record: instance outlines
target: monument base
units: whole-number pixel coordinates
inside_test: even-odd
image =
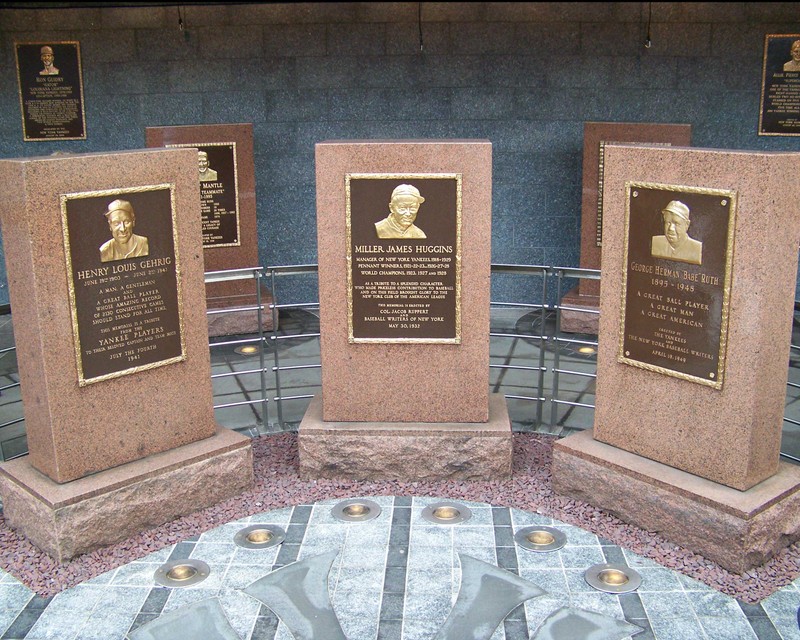
[[[597,335],[599,330],[599,311],[600,303],[599,296],[580,294],[578,285],[561,298],[560,327],[561,331],[569,333],[580,333]],[[569,309],[562,308],[569,307]]]
[[[591,429],[557,441],[554,446],[552,470],[553,486],[556,493],[578,499],[609,512],[626,522],[656,533],[676,544],[695,552],[737,574],[761,565],[783,548],[800,539],[800,467],[782,462],[776,474],[746,491],[739,491],[594,440]]]
[[[258,333],[259,329],[258,320],[258,303],[255,293],[248,294],[208,297],[207,302],[208,336],[212,337]],[[272,310],[270,306],[274,301],[271,291],[266,287],[262,287],[261,292],[262,317],[261,321],[263,332],[272,331],[274,327]]]
[[[58,484],[31,467],[26,456],[0,465],[0,491],[6,523],[61,564],[73,557],[119,541],[145,530],[228,499],[250,488],[253,482],[253,459],[250,439],[228,429],[220,428],[214,436],[63,484]]]
[[[319,394],[313,398],[299,427],[300,476],[305,479],[322,478],[356,480],[398,480],[402,481],[494,479],[510,478],[512,465],[512,432],[504,396],[491,393],[489,400],[489,420],[485,423],[342,422],[323,422],[322,417],[322,399]]]

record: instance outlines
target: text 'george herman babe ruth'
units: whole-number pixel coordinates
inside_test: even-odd
[[[425,198],[421,196],[419,190],[411,184],[401,184],[394,189],[391,195],[389,206],[390,215],[375,224],[378,238],[387,239],[423,239],[427,238],[426,234],[418,227],[414,225],[420,205],[425,202]]]
[[[688,236],[688,229],[690,225],[690,211],[687,205],[674,199],[668,203],[661,212],[664,226],[664,235],[653,236],[651,242],[651,253],[653,257],[685,262],[698,265],[702,265],[702,242]]]

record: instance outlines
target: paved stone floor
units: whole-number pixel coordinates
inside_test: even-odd
[[[454,503],[468,508],[471,518],[454,524],[437,524],[423,518],[423,509],[442,499],[362,496],[380,506],[380,516],[361,522],[342,522],[333,515],[341,500],[330,500],[267,512],[221,526],[113,570],[49,598],[40,598],[7,573],[0,580],[0,639],[92,640],[189,638],[193,640],[291,640],[292,634],[267,606],[242,590],[277,569],[333,552],[336,556],[326,581],[334,614],[347,640],[424,640],[436,637],[465,640],[464,636],[437,636],[462,590],[468,593],[470,585],[462,583],[460,553],[511,573],[547,592],[515,606],[492,633],[473,637],[497,640],[566,640],[627,638],[631,635],[587,635],[579,624],[551,636],[542,625],[567,609],[594,620],[594,630],[625,620],[644,629],[633,636],[638,640],[800,640],[797,618],[800,595],[800,580],[755,605],[748,605],[581,530],[532,513],[475,502]],[[637,591],[621,594],[601,592],[588,584],[584,574],[590,566],[607,563],[632,567],[643,579]],[[168,587],[155,583],[155,573],[166,562],[189,559],[202,560],[211,569],[206,579],[190,586]],[[567,544],[559,550],[545,553],[528,550],[516,542],[515,533],[533,525],[551,526],[566,534]],[[234,541],[239,530],[259,524],[286,535],[281,545],[248,550]],[[166,615],[185,617],[180,628],[188,629],[202,621],[202,631],[184,635],[158,635],[147,631]],[[486,592],[468,608],[480,611]],[[214,613],[208,604],[219,605]]]
[[[421,519],[422,508],[439,498],[365,496],[381,505],[381,516],[366,522],[343,523],[331,517],[336,501],[296,506],[232,522],[91,579],[52,598],[40,598],[11,575],[0,572],[0,639],[100,640],[158,638],[288,640],[293,636],[266,606],[242,590],[276,569],[338,551],[327,581],[333,610],[348,640],[425,640],[437,637],[461,589],[461,553],[515,574],[547,592],[512,610],[490,637],[494,640],[528,640],[629,637],[581,632],[581,624],[561,625],[557,634],[551,634],[557,612],[595,612],[607,621],[626,620],[644,629],[633,637],[639,640],[799,640],[800,579],[756,605],[747,605],[579,529],[531,513],[479,503],[466,503],[473,517],[459,524],[435,525]],[[541,343],[530,337],[537,317],[514,310],[506,314],[493,312],[491,350],[491,390],[506,393],[515,430],[537,429],[559,434],[591,425],[594,359],[577,352],[578,344],[548,345],[544,363],[549,372],[537,379]],[[220,424],[254,435],[294,428],[311,396],[319,390],[319,352],[315,314],[301,313],[282,318],[280,349],[265,352],[267,367],[281,366],[282,415],[276,415],[276,402],[260,404],[262,379],[259,358],[238,353],[235,344],[219,344],[211,348],[217,418]],[[0,413],[11,421],[0,433],[1,452],[7,459],[25,451],[24,425],[21,416],[14,352],[0,352]],[[598,563],[628,564],[643,577],[637,591],[619,595],[600,592],[585,582],[584,570]],[[205,561],[211,569],[209,577],[196,585],[170,588],[154,583],[154,573],[163,563],[190,558]],[[568,544],[552,554],[532,552],[515,544],[514,533],[533,524],[554,526],[566,533]],[[800,358],[793,349],[789,371],[790,381],[784,439],[788,449],[799,455],[800,420]],[[255,550],[240,548],[233,540],[240,529],[257,523],[284,528],[287,537],[280,546]],[[164,636],[142,635],[166,614],[191,616],[204,630]],[[540,389],[566,403],[550,402],[539,417],[534,413]],[[11,336],[10,316],[0,317],[0,335]],[[182,629],[195,629],[186,617]],[[558,367],[570,372],[553,375]],[[267,396],[278,393],[271,385]]]

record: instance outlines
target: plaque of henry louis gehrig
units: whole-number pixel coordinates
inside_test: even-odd
[[[61,210],[74,337],[80,386],[184,360],[186,356],[182,327],[179,260],[176,250],[175,201],[173,184],[160,184],[125,189],[65,194],[61,196]]]
[[[722,389],[726,346],[736,199],[735,191],[681,186],[627,182],[626,190],[625,238],[619,361],[628,364],[716,388]]]
[[[204,249],[235,246],[241,246],[238,189],[238,173],[236,159],[236,142],[211,142],[199,144],[167,144],[167,148],[194,147],[198,149],[198,178],[200,182],[202,231],[202,242]]]
[[[350,343],[460,343],[461,221],[461,174],[346,174],[349,338]]]

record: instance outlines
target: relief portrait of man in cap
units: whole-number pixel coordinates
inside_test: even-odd
[[[797,40],[793,41],[790,50],[791,59],[783,65],[783,72],[800,72],[800,39]]]
[[[391,195],[389,206],[389,215],[375,224],[378,239],[426,239],[426,235],[420,228],[414,225],[420,205],[425,201],[416,187],[408,184],[401,184],[394,189]]]
[[[101,262],[107,262],[121,260],[128,258],[148,256],[149,252],[148,239],[133,233],[135,222],[135,214],[131,203],[125,200],[117,199],[110,203],[104,215],[107,219],[112,238],[99,247]]]
[[[219,178],[217,172],[209,166],[208,154],[204,151],[198,151],[199,179],[201,182],[210,181],[215,181]]]
[[[40,58],[44,67],[39,73],[39,75],[59,75],[59,69],[54,66],[54,55],[52,47],[46,45],[41,47],[40,52]]]
[[[664,226],[664,235],[653,236],[651,242],[651,253],[653,257],[685,262],[698,265],[702,265],[702,242],[688,236],[688,229],[690,225],[690,210],[687,205],[677,200],[673,200],[668,203],[661,212]]]

